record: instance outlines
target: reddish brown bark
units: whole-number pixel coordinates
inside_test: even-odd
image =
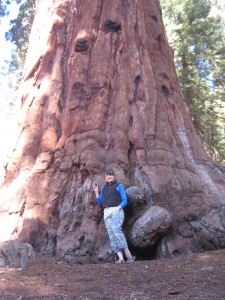
[[[94,180],[103,185],[102,174],[105,167],[113,168],[119,181],[127,187],[135,185],[141,187],[145,190],[147,204],[141,208],[143,212],[152,205],[164,207],[171,213],[173,224],[171,232],[156,245],[159,256],[199,251],[224,247],[225,184],[224,167],[216,165],[206,154],[200,139],[193,126],[179,87],[171,50],[166,39],[158,0],[149,1],[145,0],[135,1],[121,0],[71,1],[41,0],[39,5],[31,36],[23,80],[20,90],[22,103],[19,139],[15,150],[7,166],[6,177],[1,189],[1,220],[9,222],[7,227],[1,234],[1,239],[17,238],[34,244],[36,248],[45,253],[57,253],[71,259],[105,258],[108,250],[108,240],[101,217],[101,210],[95,205],[91,187]],[[136,219],[141,213],[136,214],[128,209],[126,231],[128,235]]]

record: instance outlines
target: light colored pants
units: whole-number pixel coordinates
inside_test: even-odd
[[[104,219],[105,224],[109,237],[111,246],[113,251],[116,253],[121,250],[128,247],[126,239],[122,230],[122,226],[124,221],[124,212],[122,208],[121,210],[117,211],[113,211],[113,213],[109,216]]]

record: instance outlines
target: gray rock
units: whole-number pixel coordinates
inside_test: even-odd
[[[165,235],[168,230],[171,226],[172,222],[169,212],[165,209],[157,206],[153,206],[146,211],[135,223],[131,231],[130,242],[136,247],[141,248],[145,248],[149,246],[154,245],[157,240],[161,237]]]
[[[33,248],[30,244],[26,243],[22,243],[18,241],[10,240],[11,241],[0,242],[0,267],[4,267],[9,265],[12,266],[12,265],[16,267],[24,267],[28,264],[27,263],[35,259],[35,253]]]

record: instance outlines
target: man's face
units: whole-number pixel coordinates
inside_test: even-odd
[[[114,175],[105,174],[105,178],[106,182],[113,182],[114,180]]]

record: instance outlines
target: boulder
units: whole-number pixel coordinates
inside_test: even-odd
[[[152,206],[136,221],[131,231],[130,241],[132,245],[138,248],[146,248],[153,245],[163,236],[167,233],[172,224],[170,213],[166,209],[156,206]]]
[[[26,267],[27,263],[35,259],[35,253],[33,248],[30,244],[12,240],[8,241],[2,242],[0,244],[0,267],[10,266],[21,267]]]

